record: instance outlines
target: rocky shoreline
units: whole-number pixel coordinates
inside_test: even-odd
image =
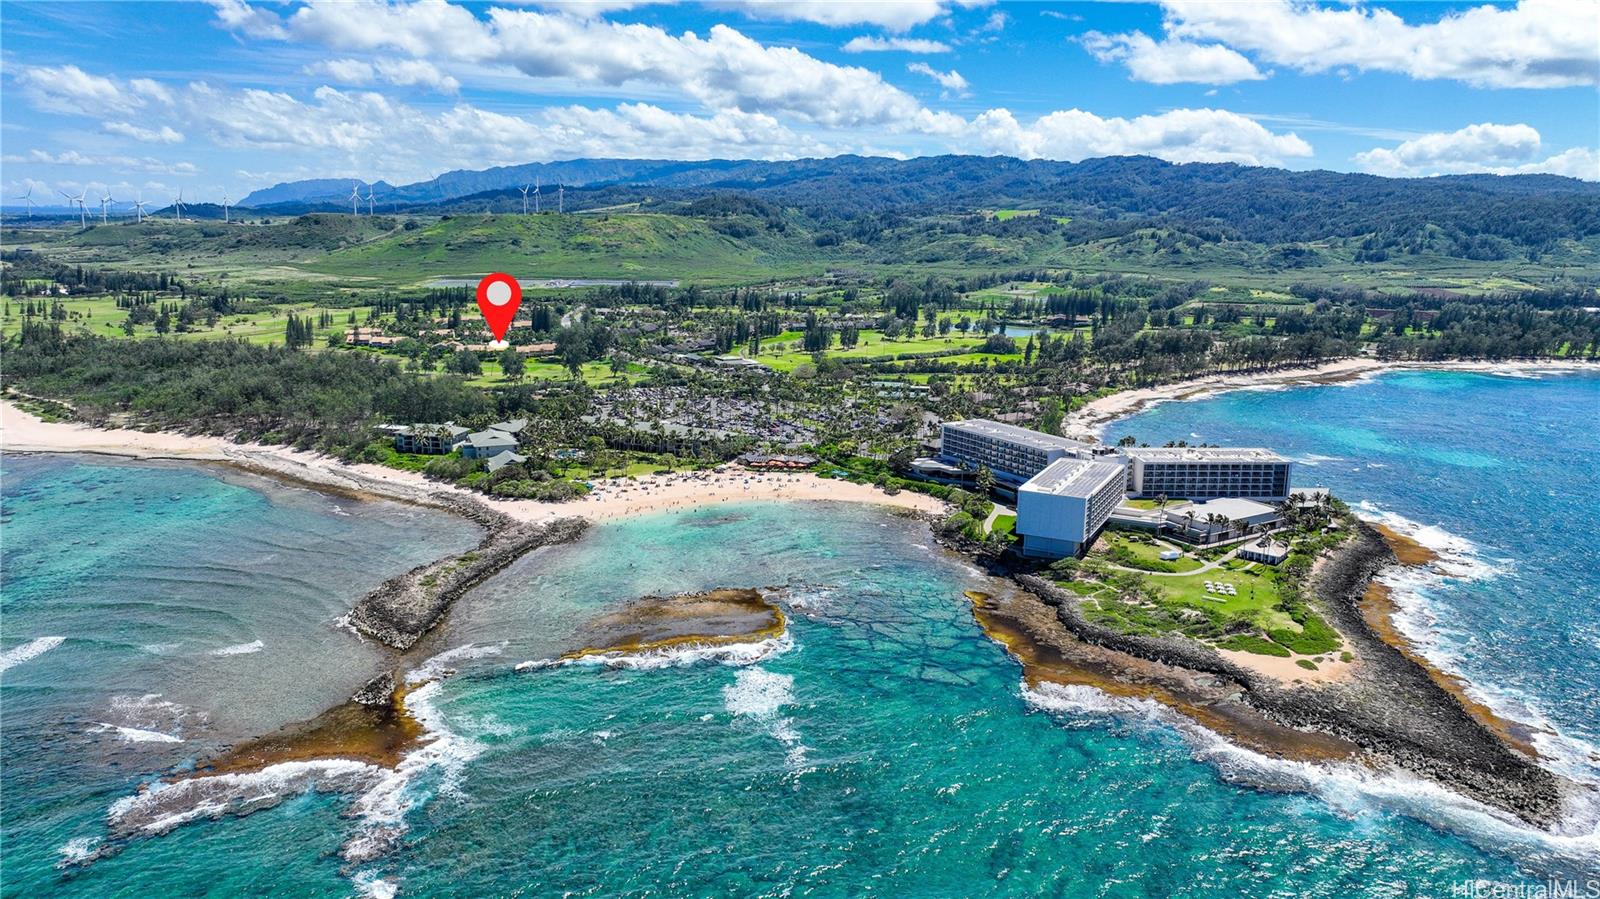
[[[398,650],[408,650],[442,618],[452,604],[464,593],[529,552],[542,547],[576,541],[590,525],[586,518],[569,517],[542,524],[523,523],[476,503],[449,498],[452,509],[486,528],[484,539],[473,550],[422,565],[386,581],[359,601],[348,617],[348,623],[359,632]]]
[[[1115,693],[1153,698],[1257,750],[1298,758],[1337,757],[1343,751],[1374,767],[1393,767],[1428,779],[1535,826],[1548,828],[1559,820],[1566,797],[1581,787],[1547,770],[1468,709],[1422,667],[1372,629],[1359,607],[1365,591],[1378,571],[1397,562],[1393,549],[1372,527],[1360,523],[1351,539],[1325,559],[1313,579],[1311,592],[1318,609],[1341,632],[1358,661],[1351,678],[1340,683],[1290,685],[1232,663],[1207,646],[1184,638],[1130,636],[1090,622],[1081,614],[1078,597],[1033,574],[1002,572],[1026,592],[1008,605],[982,610],[978,618],[994,636],[993,616],[1007,633],[999,638],[1028,666],[1028,655],[1050,655],[1039,678],[1094,685]],[[1304,735],[1326,735],[1331,743],[1305,743]],[[1041,645],[1017,650],[1018,634]],[[1050,608],[1046,617],[1026,607],[1041,604]]]

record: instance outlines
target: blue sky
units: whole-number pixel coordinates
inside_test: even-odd
[[[88,189],[164,201],[181,187],[186,199],[213,199],[303,177],[347,177],[405,183],[447,170],[580,157],[783,158],[852,152],[891,155],[970,153],[1058,159],[1141,153],[1181,162],[1220,161],[1410,176],[1460,172],[1547,172],[1600,180],[1600,0],[1532,0],[1494,5],[1314,3],[1307,0],[1167,0],[1161,3],[997,3],[980,0],[903,0],[899,2],[756,0],[469,3],[344,0],[334,3],[36,3],[0,4],[3,176],[6,203],[32,186],[35,198]]]

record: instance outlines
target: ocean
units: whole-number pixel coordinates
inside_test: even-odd
[[[164,833],[108,843],[107,817],[146,783],[241,739],[316,714],[383,666],[383,654],[339,625],[340,614],[383,577],[476,541],[477,529],[426,510],[337,499],[207,467],[12,456],[4,460],[4,565],[0,748],[3,896],[403,895],[1442,896],[1469,880],[1519,883],[1600,875],[1595,811],[1575,807],[1560,834],[1535,833],[1416,780],[1280,762],[1235,748],[1153,706],[1086,690],[1025,691],[1018,666],[978,630],[962,591],[1001,587],[934,545],[924,524],[875,509],[825,504],[744,504],[597,526],[577,544],[537,550],[468,595],[419,650],[431,672],[456,672],[412,694],[410,704],[436,738],[392,775],[352,792],[306,790],[286,776],[256,775],[262,795],[287,800],[244,817],[200,805]],[[1299,483],[1325,486],[1445,552],[1454,575],[1396,581],[1409,633],[1499,705],[1547,728],[1542,746],[1575,777],[1593,778],[1600,738],[1600,578],[1582,512],[1595,507],[1597,377],[1398,373],[1343,386],[1237,393],[1157,407],[1112,427],[1108,435],[1268,445],[1296,457]],[[643,594],[782,585],[791,627],[784,638],[720,653],[680,649],[625,667],[541,664],[572,648],[585,621]]]

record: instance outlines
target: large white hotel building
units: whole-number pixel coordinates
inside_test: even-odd
[[[1050,556],[1079,555],[1090,545],[1124,496],[1185,498],[1195,500],[1232,497],[1277,501],[1288,497],[1292,462],[1276,453],[1261,448],[1106,448],[989,420],[977,419],[944,423],[939,463],[971,472],[983,466],[994,472],[997,481],[1017,490],[1017,534],[1021,537],[1023,555]]]

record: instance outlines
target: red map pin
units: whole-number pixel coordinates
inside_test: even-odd
[[[480,309],[496,341],[503,342],[520,304],[522,293],[520,285],[516,279],[504,273],[492,273],[481,280],[477,286],[476,297]]]

